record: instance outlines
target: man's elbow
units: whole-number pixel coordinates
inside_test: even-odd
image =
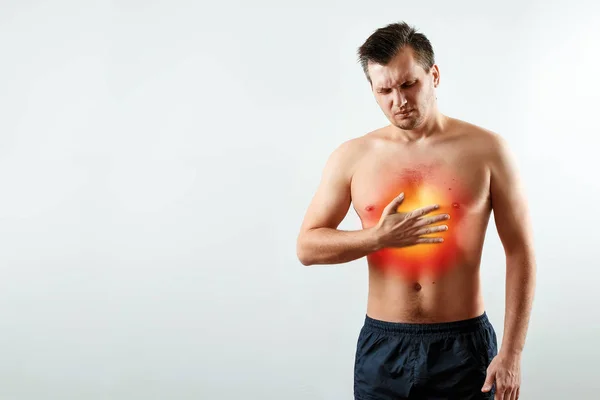
[[[305,256],[299,255],[298,254],[298,258],[300,262],[303,266],[311,266],[315,264],[311,259]]]
[[[310,266],[315,264],[315,260],[312,256],[310,251],[305,243],[304,236],[300,234],[297,240],[296,249],[296,254],[298,259],[302,265],[306,266]]]

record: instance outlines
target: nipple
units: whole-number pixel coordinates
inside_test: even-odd
[[[460,205],[457,203],[455,202],[452,204],[453,208],[458,209],[460,208]]]
[[[374,206],[373,205],[369,205],[364,209],[369,212],[374,210]]]

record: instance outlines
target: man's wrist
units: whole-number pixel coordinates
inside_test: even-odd
[[[523,349],[511,347],[509,346],[502,346],[499,352],[500,354],[513,357],[519,357],[522,355]]]
[[[366,228],[365,230],[368,236],[369,243],[369,247],[371,252],[375,252],[380,250],[384,247],[383,246],[381,242],[381,238],[377,226],[372,226],[374,227]]]

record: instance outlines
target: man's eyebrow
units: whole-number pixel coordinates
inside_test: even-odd
[[[411,82],[415,81],[418,78],[412,77],[407,77],[409,78],[402,80],[397,81],[403,83],[394,85],[392,86],[400,85]],[[380,85],[376,86],[377,91],[378,90],[387,89],[391,88],[389,86],[385,85]]]

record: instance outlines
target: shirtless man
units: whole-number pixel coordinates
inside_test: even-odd
[[[360,137],[346,141],[333,151],[326,163],[319,186],[307,210],[297,241],[297,256],[303,265],[338,264],[366,257],[369,271],[368,301],[364,324],[358,338],[354,368],[354,395],[357,400],[440,399],[491,399],[514,400],[519,398],[521,357],[528,327],[535,285],[535,263],[528,209],[514,161],[505,142],[499,135],[477,126],[442,114],[437,108],[435,91],[441,80],[430,41],[405,23],[396,23],[375,31],[358,50],[360,60],[376,100],[391,124]],[[481,291],[479,272],[485,233],[492,210],[498,234],[506,254],[506,303],[503,341],[499,350],[494,329],[487,317]],[[337,229],[352,204],[360,219],[363,228],[354,232]]]

